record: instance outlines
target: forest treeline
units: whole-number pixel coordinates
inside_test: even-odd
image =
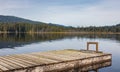
[[[37,21],[33,21],[31,20],[18,17],[14,16],[8,16],[0,15],[0,33],[33,33],[48,32],[106,32],[119,33],[120,31],[120,24],[119,24],[112,26],[105,26],[97,27],[93,26],[87,27],[79,27],[65,26],[56,24],[48,23],[41,22]]]
[[[3,33],[1,32],[6,33],[24,33],[29,32],[27,33],[34,32],[68,32],[75,31],[76,28],[72,27],[67,27],[58,25],[50,24],[43,23],[33,24],[29,23],[19,22],[12,23],[8,22],[9,23],[0,23],[0,32]]]
[[[0,25],[0,33],[24,33],[39,32],[37,33],[42,32],[117,32],[115,33],[120,32],[120,24],[118,24],[114,26],[105,26],[97,27],[93,26],[87,27],[79,27],[65,26],[54,24],[40,23],[33,24],[24,22],[1,22]]]

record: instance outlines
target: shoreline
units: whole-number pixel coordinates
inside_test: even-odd
[[[16,32],[18,33],[14,32],[0,32],[0,34],[12,34],[13,33],[18,34],[22,33],[31,34],[120,34],[120,32],[115,33],[111,32]]]

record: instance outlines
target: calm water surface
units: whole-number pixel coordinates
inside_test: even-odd
[[[86,42],[91,41],[95,41],[99,42],[99,50],[104,52],[111,53],[112,55],[112,64],[111,66],[99,69],[99,72],[120,72],[120,35],[112,35],[108,34],[110,35],[105,34],[107,35],[101,34],[95,35],[81,34],[83,35],[79,34],[38,34],[34,35],[22,34],[0,34],[0,54],[1,56],[5,55],[18,54],[24,53],[39,52],[54,50],[72,49],[78,49],[78,50],[82,49],[86,49]],[[95,48],[94,44],[89,47],[94,50]],[[75,72],[77,72],[76,70]]]

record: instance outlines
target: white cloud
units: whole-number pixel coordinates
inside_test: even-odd
[[[75,26],[90,26],[90,25],[94,26],[94,25],[96,26],[111,25],[115,24],[120,22],[120,7],[119,9],[120,4],[119,6],[120,1],[118,0],[105,0],[102,2],[94,5],[90,5],[86,7],[85,5],[85,7],[81,5],[73,6],[59,6],[49,7],[47,11],[46,9],[46,12],[43,13],[41,18],[37,18],[39,19],[46,22],[52,22],[60,24],[63,24]]]
[[[28,8],[29,7],[28,4],[28,0],[26,0],[23,2],[20,1],[22,0],[0,0],[0,10],[15,9],[22,8]]]
[[[0,6],[1,14],[6,14],[15,15],[20,17],[29,18],[27,19],[37,20],[45,22],[49,22],[53,23],[66,25],[79,26],[88,26],[92,25],[99,26],[108,25],[112,25],[120,22],[120,0],[101,0],[101,2],[95,4],[91,4],[85,5],[87,4],[67,5],[59,5],[61,4],[57,5],[58,4],[52,5],[45,5],[43,4],[31,5],[32,3],[27,2],[30,0],[26,0],[24,3],[19,0],[20,2],[13,0],[13,2],[10,1],[10,0],[5,3],[1,3],[0,1]],[[2,8],[1,6],[2,4],[3,6]],[[3,7],[3,10],[1,10],[2,9]],[[10,9],[12,10],[9,10]]]

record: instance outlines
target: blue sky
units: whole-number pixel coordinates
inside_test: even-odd
[[[60,24],[68,26],[76,26],[74,27],[81,26],[97,26],[114,25],[120,23],[120,0],[0,0],[0,15],[9,15],[16,16],[20,17],[37,21],[43,21],[41,22],[51,23]]]

